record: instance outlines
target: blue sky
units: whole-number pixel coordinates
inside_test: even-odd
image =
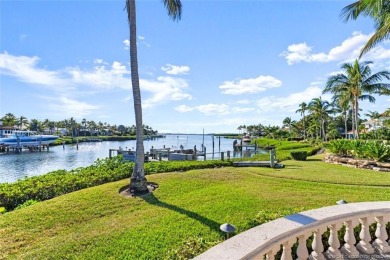
[[[340,64],[353,61],[373,31],[373,21],[363,18],[345,23],[340,17],[340,10],[353,1],[280,0],[276,1],[261,1],[183,0],[182,21],[176,22],[169,20],[161,0],[137,0],[138,61],[143,104],[144,123],[162,132],[201,133],[203,128],[206,133],[217,132],[236,132],[239,125],[261,124],[281,125],[284,117],[301,118],[295,112],[301,102],[310,102],[311,98],[319,97],[329,76],[340,71]],[[106,0],[64,1],[42,1],[0,0],[0,116],[10,112],[18,116],[24,115],[28,118],[59,120],[74,117],[80,122],[83,118],[114,124],[131,125],[135,123],[130,78],[127,16],[124,10],[125,1]],[[384,42],[363,58],[374,62],[373,71],[390,69],[390,45]],[[367,110],[383,112],[389,105],[390,97],[378,97],[374,105],[362,101],[363,115]]]

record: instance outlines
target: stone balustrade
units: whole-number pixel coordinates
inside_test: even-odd
[[[386,225],[390,220],[390,201],[386,202],[362,202],[331,206],[299,213],[282,218],[263,224],[241,233],[217,245],[195,258],[196,259],[274,259],[278,251],[280,259],[285,260],[296,259],[321,259],[390,259],[390,248],[388,240],[389,236]],[[375,233],[372,238],[368,229],[374,223]],[[356,226],[361,226],[358,238],[353,234]],[[312,240],[310,254],[307,246],[307,239]],[[323,245],[323,235],[326,231],[327,246]],[[291,253],[293,244],[297,244],[294,254]],[[339,240],[338,231],[343,237],[343,243]],[[280,257],[280,249],[282,252]]]

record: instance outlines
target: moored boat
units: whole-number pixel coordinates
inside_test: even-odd
[[[33,146],[48,145],[60,137],[53,135],[40,135],[35,132],[36,131],[14,131],[10,134],[9,134],[2,138],[0,138],[0,145],[7,146],[12,148],[16,147],[17,148]]]

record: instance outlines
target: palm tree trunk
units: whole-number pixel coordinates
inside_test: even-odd
[[[305,119],[305,115],[303,115],[303,123],[304,137],[304,141],[306,138],[306,130]]]
[[[358,101],[356,96],[355,103],[355,107],[356,107],[355,111],[355,115],[356,131],[356,138],[359,139],[360,139],[359,132],[359,121],[358,110],[359,112],[358,105]]]
[[[347,139],[347,109],[345,112],[344,119],[345,133],[345,139]]]
[[[144,170],[144,155],[143,132],[142,116],[141,93],[139,84],[138,65],[137,55],[136,30],[136,11],[135,0],[126,0],[126,5],[128,14],[128,18],[130,30],[130,50],[131,70],[132,88],[133,92],[134,106],[136,126],[136,155],[135,162],[132,175],[130,179],[130,188],[131,192],[136,193],[142,193],[148,191],[147,186],[147,181],[145,177]]]

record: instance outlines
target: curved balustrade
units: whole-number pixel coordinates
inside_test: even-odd
[[[369,259],[368,255],[381,259],[390,259],[390,247],[388,241],[389,234],[386,229],[386,225],[390,220],[390,201],[387,202],[365,202],[331,206],[299,213],[275,220],[253,228],[237,235],[212,248],[200,255],[195,259],[275,259],[275,255],[282,248],[281,260],[288,260],[293,259],[291,247],[298,242],[295,259],[341,259],[346,258]],[[343,227],[344,241],[342,247],[337,234]],[[326,251],[322,241],[322,235],[327,232],[328,241]],[[357,241],[354,234],[354,228],[360,225],[361,230]],[[369,230],[370,224],[375,224],[375,236],[371,237]],[[309,236],[312,241],[311,247],[312,251],[310,255],[306,245]]]

